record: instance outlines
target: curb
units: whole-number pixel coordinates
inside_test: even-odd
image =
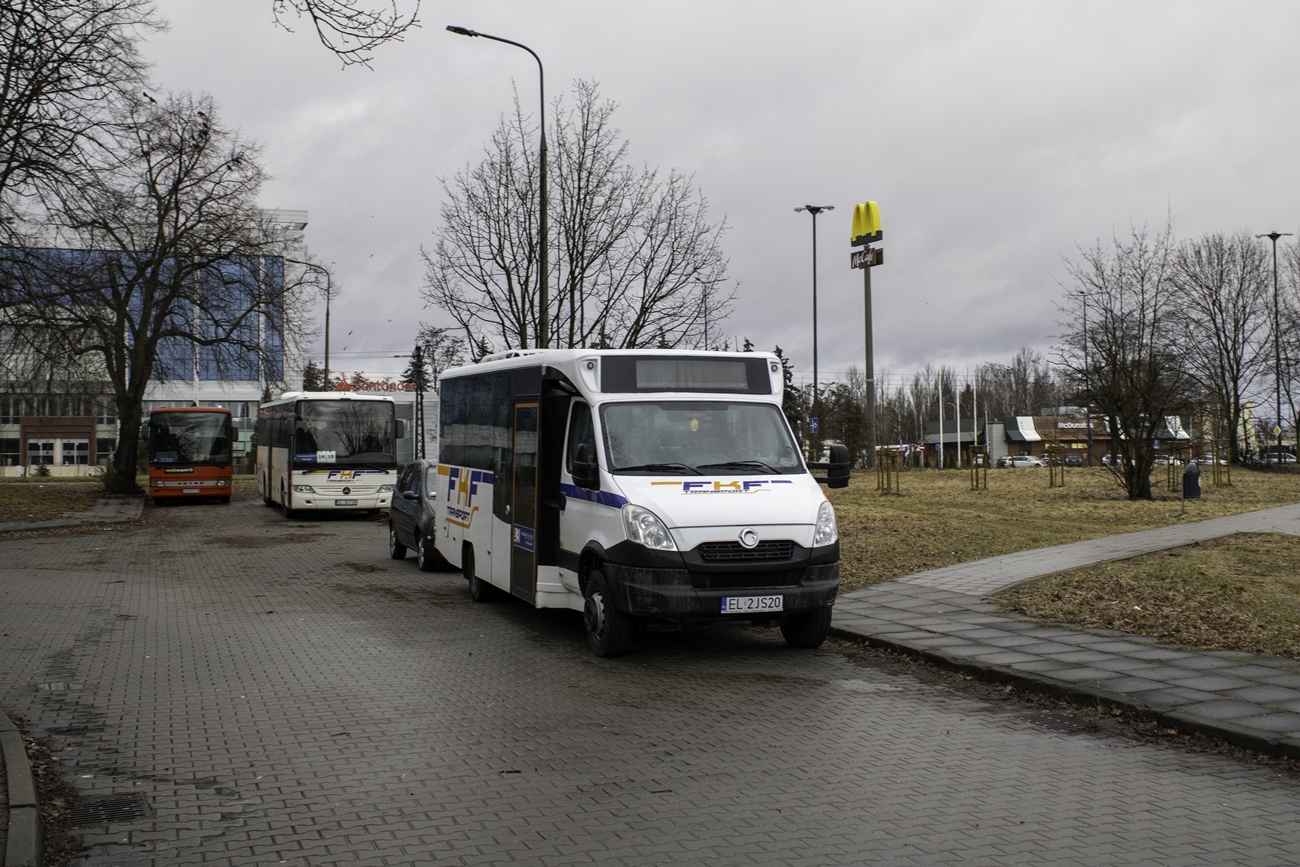
[[[0,748],[3,752],[8,788],[8,834],[3,867],[41,867],[43,863],[43,828],[35,783],[21,734],[6,714],[0,712]]]
[[[1000,666],[952,656],[937,650],[912,647],[902,643],[879,638],[832,625],[831,636],[919,658],[952,670],[976,676],[983,680],[1017,686],[1028,691],[1064,698],[1076,703],[1101,704],[1126,709],[1145,719],[1152,720],[1187,734],[1202,734],[1212,736],[1238,747],[1277,757],[1300,759],[1300,739],[1292,737],[1270,736],[1257,730],[1234,725],[1230,720],[1216,720],[1182,712],[1154,707],[1123,695]]]

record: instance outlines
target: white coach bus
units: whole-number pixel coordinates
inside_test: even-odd
[[[674,628],[687,622],[740,619],[778,624],[792,647],[817,647],[826,638],[839,583],[839,545],[834,511],[818,484],[848,485],[848,450],[838,445],[823,480],[810,474],[782,411],[782,371],[779,359],[768,353],[580,350],[511,350],[447,372],[440,379],[440,455],[433,532],[438,553],[461,569],[475,601],[485,602],[507,592],[539,608],[581,609],[592,652],[611,657],[628,651],[637,627]]]
[[[394,401],[387,397],[331,392],[290,392],[260,407],[257,425],[257,478],[264,505],[281,505],[287,518],[297,512],[311,510],[376,512],[389,506],[397,471],[396,440],[405,435],[405,421],[396,419]]]

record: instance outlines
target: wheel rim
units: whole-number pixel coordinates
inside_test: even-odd
[[[584,620],[587,631],[598,639],[603,637],[605,625],[605,615],[603,609],[603,594],[596,590],[587,599],[584,609]]]
[[[390,554],[396,551],[397,542],[394,529],[390,524],[389,531],[389,546]]]
[[[426,546],[424,540],[417,539],[417,561],[418,565],[422,570],[426,564]]]

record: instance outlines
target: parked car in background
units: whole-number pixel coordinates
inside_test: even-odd
[[[1081,467],[1083,464],[1082,455],[1075,453],[1067,453],[1064,457],[1063,462],[1066,467]]]
[[[434,507],[437,497],[437,462],[432,460],[417,460],[407,466],[398,480],[392,499],[389,526],[389,552],[392,559],[404,559],[409,548],[415,550],[418,567],[424,572],[450,568],[445,558],[436,550],[434,536],[437,529],[434,520]]]
[[[995,468],[1006,468],[1010,466],[1011,456],[1009,455],[1004,455],[997,458],[995,464]]]
[[[1042,467],[1046,466],[1045,461],[1038,457],[1030,455],[1017,455],[1013,456],[1009,456],[1007,466],[1013,468],[1038,467]]]

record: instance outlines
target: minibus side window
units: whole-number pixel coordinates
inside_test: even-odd
[[[574,461],[578,445],[585,443],[590,460],[596,461],[596,442],[590,406],[582,402],[575,402],[571,413],[565,460],[566,471],[572,474]]]

